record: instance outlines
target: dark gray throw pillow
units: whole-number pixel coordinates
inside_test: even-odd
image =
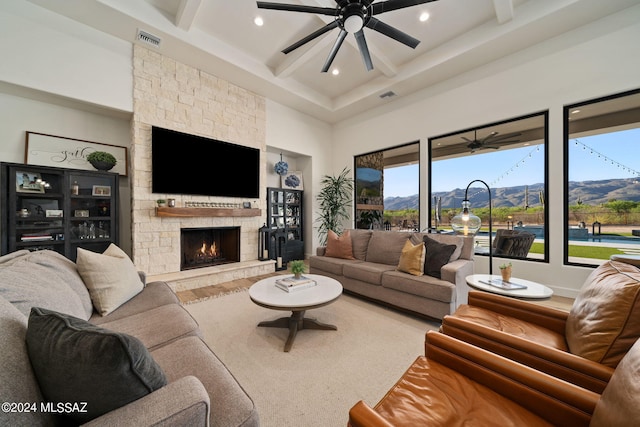
[[[73,410],[63,414],[77,422],[83,423],[140,398],[168,383],[164,373],[141,342],[136,338],[126,334],[114,332],[101,328],[79,318],[41,308],[35,307],[31,309],[27,330],[26,340],[29,357],[45,401],[57,403],[74,403],[87,402],[83,412]]]
[[[441,243],[425,235],[423,238],[426,250],[424,269],[424,274],[441,279],[441,267],[448,263],[451,256],[456,249],[456,245],[449,245]]]

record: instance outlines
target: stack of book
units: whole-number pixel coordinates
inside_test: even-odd
[[[21,235],[21,241],[25,242],[28,241],[38,241],[53,240],[53,236],[49,233],[26,233]]]
[[[509,290],[525,289],[528,287],[525,285],[508,281],[503,281],[505,280],[497,278],[493,278],[486,281],[481,280],[480,282],[486,284],[502,289]]]
[[[289,277],[277,279],[275,284],[278,288],[282,289],[287,292],[293,292],[315,286],[317,284],[315,280],[309,278],[302,275],[298,280],[294,277]]]

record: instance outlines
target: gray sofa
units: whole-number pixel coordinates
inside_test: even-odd
[[[42,426],[57,425],[66,420],[51,410],[60,407],[44,402],[42,383],[44,379],[37,376],[32,352],[25,339],[28,333],[28,320],[35,324],[32,307],[40,307],[80,319],[76,322],[88,323],[116,332],[119,340],[125,334],[135,337],[143,344],[142,350],[151,356],[164,373],[166,384],[133,401],[88,421],[85,425],[98,426],[196,426],[259,426],[259,421],[254,403],[232,375],[201,338],[199,328],[195,321],[181,305],[173,291],[163,282],[141,283],[142,290],[110,313],[103,316],[95,311],[90,294],[75,263],[52,251],[19,251],[0,257],[0,401],[14,403],[0,412],[0,425],[23,426]],[[91,399],[100,398],[101,385],[84,384],[93,388]],[[79,366],[73,366],[68,383],[59,385],[60,389],[68,386],[74,380],[73,373],[82,371]],[[40,364],[53,372],[61,366],[47,366],[48,359]],[[55,338],[50,336],[45,338],[55,345]]]
[[[318,247],[316,255],[309,258],[310,272],[331,277],[339,281],[346,291],[399,308],[441,320],[445,315],[453,313],[458,306],[466,303],[469,289],[465,277],[474,273],[473,250],[473,238],[452,235],[354,229],[349,231],[352,243],[353,259],[338,258],[325,256],[326,247]],[[415,244],[422,242],[425,236],[440,243],[457,246],[448,260],[441,268],[438,274],[413,275],[397,270],[402,250],[407,240]],[[432,256],[427,249],[427,257]]]

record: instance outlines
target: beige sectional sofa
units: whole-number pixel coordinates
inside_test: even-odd
[[[134,283],[135,295],[117,307],[99,306],[109,314],[102,315],[94,308],[99,294],[109,293],[109,289],[87,288],[87,275],[80,275],[78,265],[52,251],[29,252],[19,251],[0,258],[0,401],[12,403],[0,412],[0,425],[31,426],[68,425],[84,424],[94,426],[259,426],[255,404],[232,375],[201,338],[198,324],[180,304],[174,292],[163,282],[144,283],[138,275],[139,284]],[[129,259],[119,258],[116,252],[113,274],[102,274],[106,282],[120,276],[124,268],[135,268]],[[109,408],[110,400],[121,400],[136,387],[142,391],[135,399],[114,408]],[[130,298],[126,291],[119,297]]]
[[[327,247],[319,247],[315,256],[309,258],[310,273],[325,275],[340,281],[347,292],[356,294],[406,310],[441,320],[445,315],[453,313],[458,306],[467,302],[469,288],[464,277],[474,273],[473,250],[473,238],[452,235],[354,229],[348,231],[351,238],[352,258],[346,257],[325,256]],[[432,270],[422,275],[415,275],[398,270],[402,251],[407,241],[417,245],[426,238],[432,249],[427,248],[425,259],[425,266],[431,265]],[[453,252],[438,270],[433,272],[433,265],[439,256],[439,247],[438,243],[449,246],[455,245]]]

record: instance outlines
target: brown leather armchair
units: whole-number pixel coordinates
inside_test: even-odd
[[[437,332],[431,330],[427,335],[427,357],[419,357],[373,409],[361,400],[349,412],[349,427],[397,427],[469,425],[480,426],[547,426],[551,425],[605,427],[635,427],[640,417],[640,340],[635,344],[620,363],[607,386],[601,395]]]
[[[468,305],[461,305],[452,315],[444,317],[440,331],[447,334],[593,391],[600,393],[605,388],[616,366],[640,335],[640,268],[620,262],[608,261],[594,270],[584,284],[569,313],[556,309],[508,297],[477,291],[469,292]]]

